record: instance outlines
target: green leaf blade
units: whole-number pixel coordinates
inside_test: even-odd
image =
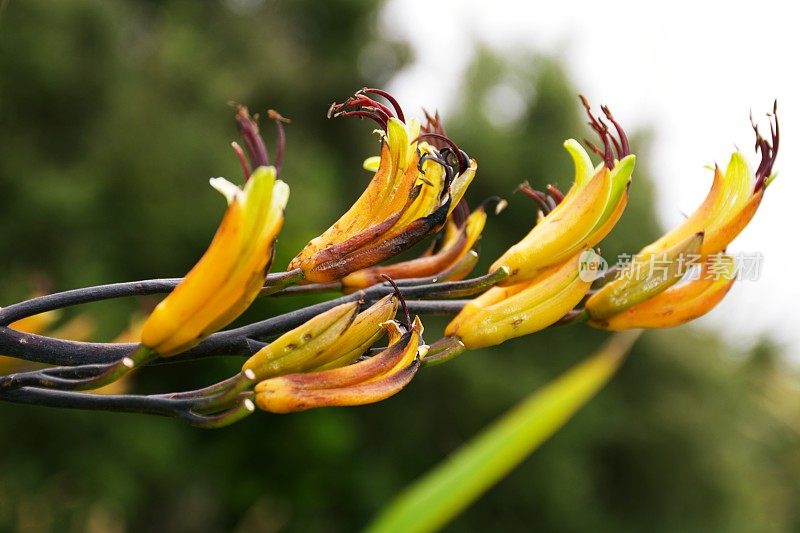
[[[367,529],[370,533],[435,531],[443,526],[506,475],[561,427],[609,381],[639,334],[639,331],[618,333],[594,355],[526,398],[497,421],[406,490],[387,507]]]

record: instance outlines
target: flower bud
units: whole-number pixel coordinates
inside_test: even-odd
[[[703,233],[698,233],[687,238],[661,253],[641,253],[634,256],[630,264],[619,273],[618,277],[601,288],[587,300],[585,308],[591,320],[601,321],[617,314],[666,290],[679,281],[688,268],[699,255],[703,241]]]
[[[349,364],[366,352],[384,333],[385,329],[382,324],[392,320],[397,310],[398,300],[394,295],[388,295],[357,315],[358,303],[352,302],[340,305],[320,314],[298,327],[284,334],[254,354],[243,366],[243,371],[251,371],[255,374],[251,379],[257,381],[283,374],[330,368],[335,368]]]
[[[255,375],[250,380],[260,380],[277,375],[295,372],[304,372],[328,361],[318,360],[318,356],[326,352],[329,347],[338,340],[354,321],[358,308],[357,302],[350,302],[335,307],[314,317],[298,327],[282,335],[261,349],[248,359],[242,367],[242,371],[252,371]]]
[[[383,351],[365,360],[339,368],[314,372],[285,375],[262,381],[255,388],[257,406],[264,410],[279,413],[286,413],[328,406],[349,406],[373,403],[394,395],[408,384],[420,366],[420,358],[422,325],[417,317],[412,328],[397,338]]]
[[[733,285],[736,276],[734,259],[721,253],[709,257],[695,277],[685,280],[650,298],[604,320],[590,320],[591,326],[614,331],[635,328],[663,328],[676,326],[693,320],[711,311],[724,297]]]
[[[579,261],[584,251],[559,264],[546,268],[531,280],[504,287],[493,287],[480,296],[470,301],[445,329],[445,335],[459,337],[468,350],[496,345],[509,339],[529,334],[549,326],[561,319],[579,303],[591,286],[591,281],[584,280],[579,274],[581,266]]]

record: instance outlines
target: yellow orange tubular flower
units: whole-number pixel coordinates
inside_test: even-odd
[[[733,261],[721,255],[728,245],[751,220],[763,197],[766,188],[774,178],[772,171],[777,155],[780,137],[776,106],[770,116],[771,142],[763,138],[754,123],[757,150],[761,155],[761,161],[756,171],[752,171],[743,155],[738,151],[733,153],[724,172],[716,165],[711,189],[703,202],[683,223],[641,250],[632,263],[618,278],[599,289],[586,303],[586,311],[592,325],[606,329],[624,329],[630,327],[667,327],[683,323],[709,311],[723,298],[733,283]],[[681,261],[675,253],[695,255],[703,264],[704,272],[711,266],[724,274],[712,284],[707,280],[685,281],[674,287],[684,274],[685,268],[680,267]],[[659,279],[649,276],[637,281],[627,274],[643,263],[659,256],[668,257],[670,274]]]
[[[704,263],[698,274],[690,279],[684,280],[651,298],[633,306],[604,320],[590,321],[591,325],[599,328],[616,331],[634,328],[661,328],[677,326],[695,319],[711,311],[724,297],[732,286],[736,278],[736,267],[732,257],[722,254],[716,254],[709,257]]]
[[[420,357],[424,356],[427,347],[421,343],[422,325],[417,316],[409,329],[398,336],[399,326],[396,322],[385,322],[383,326],[389,335],[390,345],[379,353],[365,360],[339,368],[307,373],[288,374],[261,381],[255,388],[255,401],[260,409],[277,413],[287,413],[328,406],[351,406],[372,403],[388,398],[403,389],[411,380],[420,366]]]
[[[218,229],[205,254],[177,286],[154,310],[142,326],[141,340],[142,348],[160,356],[170,356],[191,349],[209,335],[229,324],[248,308],[261,290],[274,254],[274,244],[284,222],[284,212],[289,196],[289,186],[277,178],[283,159],[285,139],[283,124],[286,120],[273,110],[269,110],[268,115],[276,124],[278,142],[274,165],[270,164],[268,154],[255,119],[250,116],[246,107],[238,105],[236,117],[241,137],[250,160],[249,164],[243,149],[236,143],[231,143],[241,164],[246,183],[242,189],[223,178],[212,178],[209,183],[226,198],[228,206]],[[135,356],[143,357],[140,349]]]
[[[467,349],[473,349],[497,345],[511,338],[522,336],[538,331],[555,323],[573,309],[587,293],[591,285],[591,280],[581,276],[581,260],[585,259],[584,249],[561,263],[546,268],[531,280],[508,286],[494,287],[467,303],[460,313],[449,323],[445,331],[447,336],[458,337]]]
[[[369,349],[372,345],[383,333],[382,323],[392,320],[397,310],[398,300],[393,296],[386,296],[362,312],[358,314],[358,302],[353,302],[342,304],[316,316],[300,326],[282,335],[249,358],[242,368],[245,373],[250,373],[250,381],[259,381],[275,376],[288,373],[305,372],[322,368],[333,368],[351,363]]]
[[[393,98],[382,90],[364,89],[341,104],[333,104],[330,116],[353,116],[372,119],[380,125],[381,152],[378,167],[366,190],[350,209],[326,231],[308,243],[290,263],[288,269],[301,269],[307,282],[326,282],[340,279],[353,272],[370,267],[407,249],[443,227],[448,216],[458,203],[475,174],[477,164],[447,138],[439,134],[423,132],[417,119],[406,120],[401,108]],[[385,97],[392,104],[392,109],[371,98],[367,94],[377,94]],[[436,147],[440,140],[445,147]]]
[[[602,108],[607,120],[613,124],[617,136],[611,132],[605,121],[594,116],[584,98],[584,104],[590,119],[589,123],[600,136],[604,146],[603,151],[589,142],[591,149],[603,157],[603,162],[595,167],[588,154],[577,141],[570,139],[563,145],[574,161],[575,173],[574,183],[563,199],[556,191],[557,205],[545,194],[531,195],[543,205],[543,211],[539,221],[523,239],[508,250],[491,266],[490,271],[506,268],[510,274],[499,284],[511,285],[531,279],[544,269],[552,265],[561,263],[584,248],[596,245],[609,233],[621,216],[627,202],[628,188],[635,165],[635,156],[631,154],[627,136],[607,107]]]
[[[206,253],[181,282],[155,309],[144,324],[141,338],[142,344],[162,356],[167,356],[182,352],[198,344],[202,339],[233,321],[252,303],[263,285],[273,254],[273,245],[284,221],[284,211],[289,195],[289,187],[277,178],[275,167],[257,167],[242,190],[223,178],[212,178],[211,184],[227,198],[228,206],[219,228]]]
[[[332,344],[316,357],[318,364],[317,369],[321,370],[341,367],[352,363],[364,354],[383,334],[385,328],[381,325],[388,322],[394,318],[398,308],[398,297],[391,295],[383,298],[357,315],[348,329]]]
[[[644,301],[664,291],[678,282],[693,263],[693,258],[699,257],[704,237],[701,232],[688,237],[662,252],[641,252],[632,258],[631,262],[621,270],[615,279],[607,283],[587,300],[585,309],[591,319],[601,321]]]
[[[463,200],[448,220],[437,249],[432,248],[420,257],[389,265],[372,267],[351,273],[342,279],[343,286],[348,289],[365,288],[382,281],[384,275],[396,280],[412,278],[433,277],[453,270],[477,244],[485,225],[487,216],[485,205],[480,206],[464,218],[460,208],[467,206]],[[446,279],[455,279],[468,273],[460,270]]]
[[[724,172],[716,165],[711,189],[702,204],[685,220],[678,226],[653,243],[644,248],[642,252],[655,252],[662,251],[678,241],[693,233],[703,231],[705,235],[702,251],[704,255],[713,254],[723,251],[732,240],[743,230],[753,217],[761,202],[766,189],[774,177],[772,170],[777,156],[780,136],[776,105],[770,117],[771,143],[763,138],[755,124],[753,126],[756,136],[756,148],[761,154],[761,161],[757,170],[753,172],[743,154],[738,151],[733,153]]]

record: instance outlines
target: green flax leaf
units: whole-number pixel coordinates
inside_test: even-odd
[[[541,444],[558,430],[587,402],[601,389],[614,374],[640,332],[629,331],[614,335],[597,353],[529,396],[433,470],[408,488],[389,504],[367,529],[370,533],[403,532],[427,532],[441,528],[511,471]]]

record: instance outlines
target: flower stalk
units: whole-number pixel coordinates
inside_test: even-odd
[[[776,105],[769,117],[769,141],[753,123],[760,163],[753,172],[741,152],[735,152],[724,170],[717,166],[709,195],[693,215],[636,255],[630,265],[597,278],[584,276],[586,265],[596,259],[595,247],[612,231],[626,208],[636,159],[624,128],[606,105],[595,115],[585,98],[580,97],[598,142],[586,141],[588,151],[572,138],[563,143],[574,165],[574,181],[565,194],[554,184],[539,192],[526,183],[518,191],[535,202],[537,221],[528,234],[493,261],[486,274],[469,277],[479,259],[479,244],[491,206],[497,214],[506,203],[495,197],[470,210],[465,194],[477,174],[477,163],[446,132],[439,115],[426,113],[422,122],[406,114],[397,99],[381,89],[364,88],[343,102],[331,105],[329,116],[368,119],[378,124],[379,154],[363,164],[373,175],[364,192],[346,213],[297,253],[285,272],[269,273],[289,194],[288,185],[278,178],[286,155],[286,119],[272,109],[265,115],[276,127],[275,149],[268,150],[259,127],[259,117],[238,105],[234,118],[242,141],[230,144],[244,174],[241,187],[219,177],[210,181],[229,204],[206,252],[184,277],[94,286],[41,296],[0,309],[0,355],[53,366],[20,368],[0,377],[0,400],[66,408],[134,412],[173,417],[203,428],[225,427],[260,409],[280,414],[330,406],[356,406],[383,400],[407,388],[421,367],[447,363],[466,351],[485,348],[550,327],[587,325],[608,330],[673,327],[713,310],[735,283],[736,264],[724,251],[752,219],[772,181],[780,137]],[[106,299],[165,294],[132,341],[102,343],[61,340],[45,333],[63,308]],[[94,394],[142,367],[168,362],[183,363],[220,355],[244,358],[240,372],[198,389],[157,394]],[[225,330],[257,299],[331,293],[323,301]],[[429,346],[423,337],[422,315],[452,316],[441,338]],[[665,268],[639,277],[630,275],[657,256],[664,256]],[[392,263],[393,257],[428,239],[428,247],[417,257]],[[686,258],[692,254],[700,259],[694,269]]]

